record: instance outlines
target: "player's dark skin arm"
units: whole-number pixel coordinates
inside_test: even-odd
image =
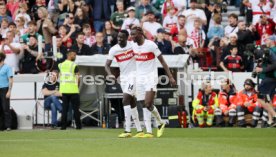
[[[176,85],[176,83],[175,79],[174,79],[172,74],[169,68],[162,55],[160,55],[157,57],[159,61],[162,65],[166,73],[169,78],[171,85],[174,86]]]

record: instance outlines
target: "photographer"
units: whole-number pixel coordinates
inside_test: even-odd
[[[266,44],[269,49],[269,53],[264,53],[263,58],[263,62],[261,63],[262,67],[258,66],[259,67],[256,67],[255,71],[260,77],[261,75],[259,74],[264,74],[264,78],[263,78],[261,83],[258,87],[259,94],[258,95],[258,101],[268,113],[269,117],[269,121],[268,124],[273,127],[275,127],[276,125],[276,113],[273,109],[271,100],[272,100],[275,93],[276,85],[276,45],[275,47],[276,38],[275,36],[271,36],[265,40]]]
[[[24,56],[21,60],[21,73],[28,74],[35,74],[39,72],[36,67],[35,62],[36,62],[36,58],[38,55],[38,44],[37,37],[34,35],[30,35],[29,38],[29,44],[23,44],[21,51],[24,55]]]

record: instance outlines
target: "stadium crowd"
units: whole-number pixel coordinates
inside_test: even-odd
[[[5,64],[11,67],[16,74],[34,74],[47,70],[45,69],[57,70],[59,64],[66,60],[67,51],[74,50],[80,55],[108,54],[110,48],[117,44],[117,35],[120,30],[130,31],[133,26],[141,26],[147,39],[154,41],[162,53],[166,55],[189,54],[192,61],[199,63],[200,67],[217,71],[250,72],[254,71],[254,64],[261,56],[267,47],[271,48],[275,47],[276,39],[275,35],[276,9],[275,0],[155,0],[51,0],[0,0],[0,32],[1,38],[0,53],[6,54]],[[238,115],[238,126],[244,126],[245,107],[253,116],[252,126],[256,126],[254,120],[262,116],[266,123],[268,118],[264,116],[266,112],[261,112],[262,108],[256,99],[255,83],[247,79],[244,84],[250,86],[250,93],[234,90],[229,82],[223,82],[226,86],[219,95],[213,93],[208,84],[204,85],[202,90],[207,94],[200,92],[198,98],[193,102],[194,112],[194,117],[200,126],[204,126],[204,118],[207,125],[211,126],[215,116],[216,124],[222,126],[223,119],[219,118],[223,115]],[[238,7],[240,14],[230,13],[226,10],[228,5]],[[56,36],[58,55],[53,57],[53,36]],[[228,92],[236,94],[237,98],[233,104],[228,98]],[[211,94],[212,103],[208,98],[201,100],[200,96]],[[42,38],[43,51],[39,50],[39,38]],[[227,25],[222,23],[225,13],[228,19]],[[202,103],[206,104],[209,100],[211,107],[204,107]],[[229,126],[233,125],[230,117]],[[61,111],[60,107],[54,111]],[[54,57],[58,59],[53,63]],[[57,121],[53,120],[54,126]],[[276,103],[276,97],[273,102]]]

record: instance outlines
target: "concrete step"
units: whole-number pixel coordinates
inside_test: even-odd
[[[227,6],[227,10],[230,11],[239,11],[239,8],[238,8],[234,6]]]
[[[228,17],[229,13],[227,16],[224,16],[222,17],[222,21],[228,21]],[[238,16],[238,20],[245,20],[245,17],[243,16]]]
[[[238,11],[227,11],[226,13],[222,13],[222,16],[228,16],[228,15],[233,13],[237,15],[241,14],[240,13],[239,9]]]

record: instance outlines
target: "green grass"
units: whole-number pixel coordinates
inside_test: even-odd
[[[276,157],[276,129],[240,129],[236,128],[230,129],[213,128],[211,129],[166,129],[163,137],[150,139],[136,139],[132,138],[126,139],[118,139],[117,136],[123,130],[109,129],[95,129],[73,130],[59,131],[61,130],[45,130],[23,131],[0,132],[0,156],[3,157],[84,157]]]

